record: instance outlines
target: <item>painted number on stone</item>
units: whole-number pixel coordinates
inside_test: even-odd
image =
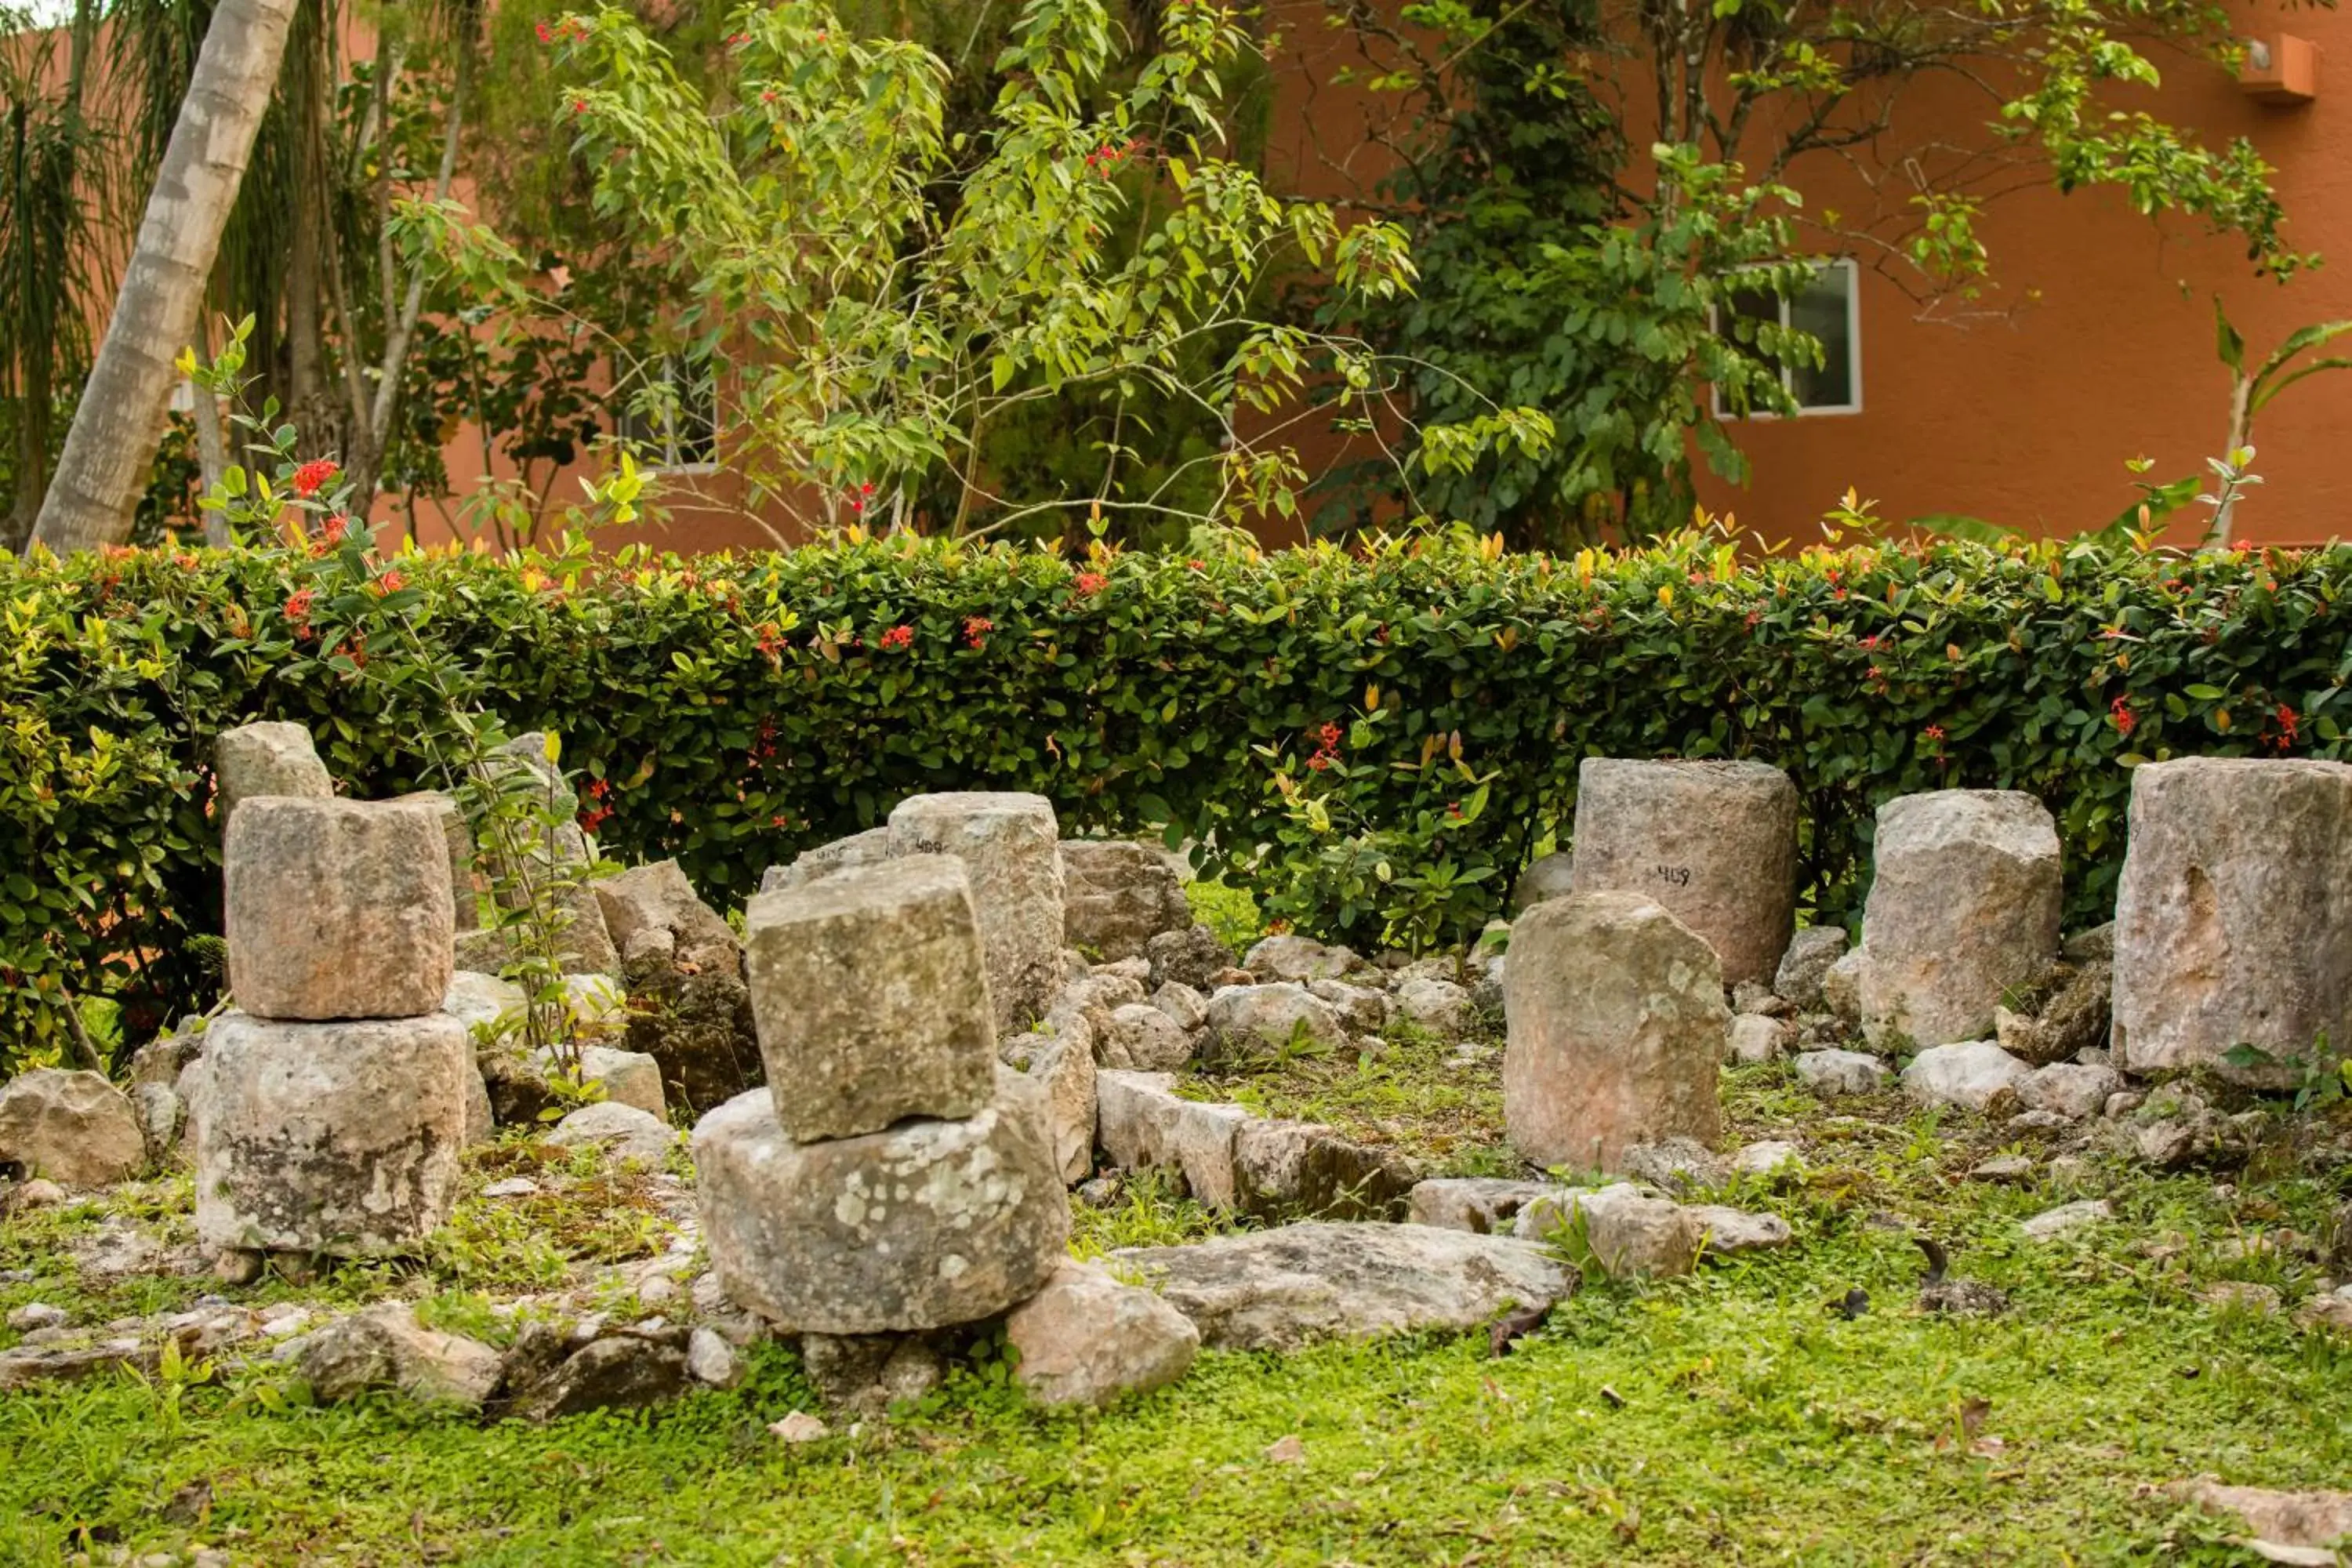
[[[1686,887],[1690,881],[1691,870],[1687,866],[1678,867],[1661,864],[1654,867],[1653,872],[1654,877],[1667,885],[1678,888]]]

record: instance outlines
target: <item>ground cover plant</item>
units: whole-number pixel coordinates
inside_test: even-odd
[[[0,1398],[0,1559],[37,1563],[225,1550],[232,1562],[419,1563],[1724,1563],[2252,1562],[2221,1525],[2182,1509],[2162,1484],[2204,1470],[2264,1486],[2328,1485],[2352,1463],[2352,1426],[2336,1394],[2352,1364],[2352,1344],[2201,1295],[2223,1279],[2307,1288],[2310,1266],[2248,1241],[2288,1228],[2324,1234],[2343,1110],[2292,1121],[2277,1109],[2245,1169],[2156,1175],[2103,1157],[2000,1185],[1967,1173],[2016,1140],[1996,1123],[1872,1097],[1823,1109],[1773,1063],[1727,1076],[1725,1111],[1740,1137],[1801,1136],[1809,1168],[1784,1182],[1742,1181],[1720,1195],[1781,1212],[1798,1231],[1793,1249],[1651,1286],[1591,1281],[1507,1357],[1490,1360],[1484,1338],[1428,1337],[1277,1355],[1212,1352],[1179,1386],[1093,1416],[1024,1409],[989,1344],[918,1405],[793,1447],[766,1428],[814,1399],[793,1352],[764,1346],[745,1385],[644,1413],[485,1426],[384,1396],[316,1407],[267,1358],[242,1369],[172,1364]],[[497,1336],[486,1300],[656,1249],[667,1172],[612,1175],[520,1134],[476,1157],[449,1244],[413,1268],[348,1267],[302,1288],[265,1281],[251,1300],[423,1298],[428,1320]],[[186,1304],[211,1281],[108,1285],[89,1265],[128,1230],[168,1246],[187,1222],[185,1181],[12,1220],[0,1241],[0,1311],[39,1299],[91,1317]],[[1152,1180],[1129,1178],[1120,1202],[1080,1213],[1076,1250],[1192,1237],[1224,1225]],[[1929,1317],[1915,1309],[1919,1232],[1948,1240],[1959,1270],[2008,1290],[2013,1308],[1997,1319]],[[2055,1244],[2023,1239],[2021,1218],[2090,1192],[2114,1204],[2115,1220]],[[1297,1060],[1270,1071],[1262,1091],[1330,1100],[1328,1076]],[[482,1189],[522,1173],[543,1185],[524,1225]],[[1450,1110],[1391,1119],[1403,1140],[1444,1128]],[[1870,1305],[1852,1318],[1838,1307],[1859,1288]]]
[[[2338,705],[2352,656],[2336,605],[2352,579],[2352,553],[2336,549],[2174,553],[2082,544],[1860,542],[1759,556],[1705,532],[1636,552],[1516,556],[1465,532],[1273,553],[1205,538],[1180,555],[859,537],[785,552],[682,560],[643,551],[400,556],[397,612],[478,673],[485,700],[509,731],[554,730],[587,790],[605,851],[622,861],[677,857],[707,898],[729,904],[799,850],[870,826],[906,795],[950,786],[1042,792],[1070,831],[1153,827],[1199,845],[1204,868],[1263,890],[1296,929],[1366,944],[1463,942],[1505,905],[1519,867],[1572,813],[1577,764],[1587,755],[1761,758],[1787,769],[1801,794],[1801,890],[1820,921],[1848,921],[1861,907],[1874,809],[1897,794],[1950,785],[2022,788],[2050,805],[2066,845],[2068,905],[2078,919],[2111,905],[2132,763],[2176,754],[2343,756]],[[272,556],[166,549],[0,566],[0,1040],[26,1035],[69,992],[123,998],[135,1037],[211,1000],[215,981],[189,937],[216,932],[217,835],[206,810],[210,736],[256,717],[306,722],[348,792],[383,796],[426,784],[409,747],[421,700],[394,629],[356,606],[333,649],[304,637],[303,571]]]

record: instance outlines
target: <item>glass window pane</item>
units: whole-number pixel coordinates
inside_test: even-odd
[[[1801,363],[1792,367],[1790,387],[1801,406],[1809,408],[1852,407],[1857,403],[1853,383],[1851,307],[1852,268],[1831,265],[1790,301],[1790,326],[1812,335],[1822,346],[1824,363],[1819,370]]]

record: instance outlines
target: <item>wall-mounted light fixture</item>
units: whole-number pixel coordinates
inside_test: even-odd
[[[2259,101],[2280,104],[2299,104],[2312,101],[2317,93],[2318,48],[2309,39],[2280,35],[2245,40],[2245,54],[2238,77],[2242,92]]]

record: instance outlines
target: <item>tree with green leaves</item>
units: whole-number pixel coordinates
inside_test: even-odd
[[[2241,47],[2231,16],[2202,0],[1719,0],[1699,5],[1595,0],[1432,0],[1390,7],[1329,0],[1328,17],[1355,58],[1340,77],[1376,95],[1370,130],[1391,166],[1364,201],[1408,227],[1426,279],[1411,304],[1363,317],[1360,330],[1397,363],[1428,366],[1381,387],[1399,416],[1444,415],[1465,388],[1544,409],[1560,435],[1542,454],[1491,453],[1454,484],[1413,499],[1539,544],[1597,537],[1604,524],[1649,534],[1688,521],[1694,459],[1743,480],[1747,464],[1717,414],[1794,413],[1786,376],[1822,364],[1819,340],[1768,313],[1738,309],[1742,296],[1797,294],[1823,258],[1846,257],[1896,284],[1923,317],[1959,321],[2000,311],[1993,262],[1979,226],[1988,204],[2023,188],[2116,186],[2141,214],[2182,216],[2242,241],[2256,272],[2284,279],[2314,260],[2288,246],[2269,166],[2243,139],[2215,149],[2129,100],[2158,82],[2157,53],[2233,69]],[[1845,211],[1808,197],[1827,177],[1861,179],[1869,199]],[[1958,83],[1979,110],[1920,105],[1920,88]]]

